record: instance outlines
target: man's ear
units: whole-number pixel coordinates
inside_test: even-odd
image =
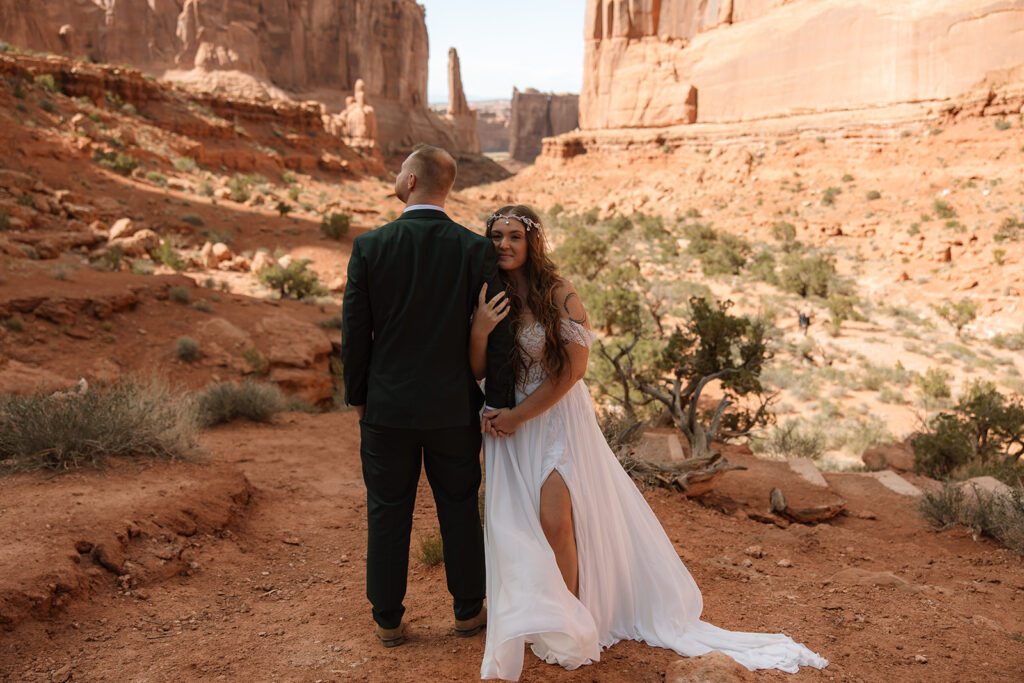
[[[416,185],[417,178],[416,178],[415,174],[410,173],[407,177],[407,187],[409,192],[413,191]]]

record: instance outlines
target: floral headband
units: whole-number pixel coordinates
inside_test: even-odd
[[[528,217],[511,214],[506,215],[502,214],[492,214],[486,221],[487,228],[490,229],[498,219],[505,219],[505,224],[508,225],[510,219],[517,220],[523,224],[528,232],[532,229],[541,230],[541,225]]]

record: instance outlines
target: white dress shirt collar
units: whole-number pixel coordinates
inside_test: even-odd
[[[428,204],[417,204],[408,206],[403,210],[403,213],[416,210],[434,210],[446,213],[444,208],[436,205]]]

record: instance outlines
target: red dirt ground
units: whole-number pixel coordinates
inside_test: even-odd
[[[0,680],[276,680],[389,681],[475,680],[484,638],[455,639],[442,566],[429,568],[412,559],[407,607],[409,643],[387,651],[376,642],[364,592],[365,522],[355,414],[348,412],[319,415],[285,413],[269,425],[236,423],[205,433],[203,464],[120,464],[108,472],[61,475],[20,475],[0,481],[0,531],[8,541],[0,557],[6,569],[0,583],[4,619],[21,621],[0,635]],[[975,541],[962,529],[935,533],[920,521],[908,500],[857,474],[827,475],[859,517],[841,516],[826,525],[781,527],[749,520],[742,508],[731,515],[660,489],[645,494],[705,595],[705,618],[725,628],[785,632],[832,660],[824,672],[806,669],[794,677],[776,672],[759,672],[758,680],[1014,680],[1024,668],[1024,560],[985,540]],[[522,681],[662,681],[676,654],[631,641],[609,648],[599,662],[572,673],[544,664],[528,653]],[[793,478],[736,450],[729,458],[752,469],[725,475],[720,500],[748,490],[752,507],[771,486],[793,487]],[[128,578],[118,578],[95,561],[96,552],[77,553],[75,542],[114,539],[122,533]],[[424,481],[414,524],[414,540],[437,529],[431,499]],[[68,585],[76,573],[87,577],[54,606],[43,599],[62,572]],[[33,612],[25,611],[26,594],[40,599]],[[760,545],[765,557],[747,557],[746,548]]]

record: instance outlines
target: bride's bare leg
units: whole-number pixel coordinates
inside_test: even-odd
[[[557,565],[569,590],[578,597],[578,561],[572,514],[572,503],[568,489],[562,477],[557,471],[553,471],[542,486],[540,494],[540,519],[543,531],[555,555]]]

